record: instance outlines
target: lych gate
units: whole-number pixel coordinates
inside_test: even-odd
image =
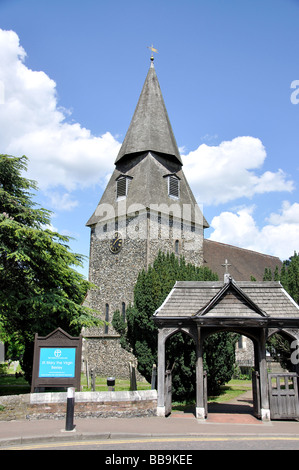
[[[266,358],[266,341],[275,332],[284,333],[294,340],[299,341],[299,307],[278,282],[235,282],[227,273],[224,278],[224,283],[217,281],[202,281],[194,282],[180,281],[176,283],[166,300],[154,314],[154,320],[159,329],[158,338],[158,402],[157,415],[165,416],[165,400],[166,396],[165,383],[165,344],[168,338],[179,331],[184,332],[192,337],[195,343],[197,356],[196,367],[196,417],[204,420],[207,416],[207,390],[203,364],[203,346],[204,340],[208,335],[221,331],[232,331],[248,337],[253,341],[254,349],[253,396],[255,415],[263,420],[293,418],[299,418],[297,382],[297,375],[293,374],[295,386],[289,390],[288,386],[282,387],[284,391],[278,397],[269,385]],[[284,412],[278,412],[284,399]]]

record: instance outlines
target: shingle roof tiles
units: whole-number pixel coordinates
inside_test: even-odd
[[[264,313],[271,318],[290,318],[297,317],[299,320],[299,307],[287,293],[283,288],[280,283],[274,282],[246,282],[232,283],[231,288],[226,291],[204,314],[209,316],[218,317],[226,316],[230,318],[235,317],[256,317]],[[155,317],[193,317],[200,314],[209,304],[221,290],[225,285],[221,282],[209,282],[201,281],[195,282],[181,281],[176,283],[172,291],[165,302],[155,313]],[[254,310],[254,303],[259,308]]]

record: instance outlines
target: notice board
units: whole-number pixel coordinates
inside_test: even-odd
[[[32,393],[40,388],[61,388],[74,387],[80,391],[81,362],[82,342],[82,337],[73,337],[58,327],[57,329],[45,337],[41,337],[36,334],[35,339],[33,365],[33,371],[31,389]]]

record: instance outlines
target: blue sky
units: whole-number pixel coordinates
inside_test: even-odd
[[[205,237],[274,255],[286,259],[299,249],[298,151],[299,147],[299,0],[154,0],[150,1],[54,0],[0,0],[0,152],[16,155],[26,154],[30,160],[28,177],[37,180],[40,190],[36,198],[43,206],[53,211],[52,225],[60,232],[75,237],[70,246],[74,251],[89,256],[89,231],[85,224],[97,205],[114,166],[114,161],[129,125],[150,64],[150,51],[146,48],[152,44],[159,50],[155,57],[155,67],[175,136],[183,158],[185,173],[211,227],[206,232]],[[88,260],[83,272],[87,275]]]

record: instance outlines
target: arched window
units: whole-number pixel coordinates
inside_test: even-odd
[[[122,302],[122,318],[125,323],[126,320],[126,307],[125,302]]]
[[[105,309],[105,322],[109,323],[109,304],[106,304]],[[105,324],[105,328],[104,330],[105,334],[108,334],[109,325],[107,324]]]
[[[178,256],[179,252],[179,240],[176,240],[175,243],[175,254],[177,254]]]

